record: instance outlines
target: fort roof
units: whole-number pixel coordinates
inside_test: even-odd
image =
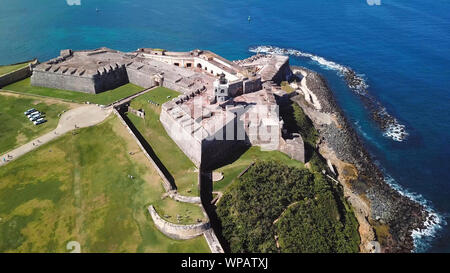
[[[289,56],[277,55],[257,54],[243,60],[235,61],[235,63],[241,66],[260,74],[263,82],[273,80],[276,76],[276,74],[280,71],[281,67],[289,62]]]
[[[52,59],[36,66],[33,70],[40,71],[44,71],[88,77],[108,72],[131,61],[131,56],[121,52],[105,48],[99,48],[101,49],[91,50],[75,51],[70,54],[65,53],[65,55]],[[62,51],[62,53],[66,51]]]

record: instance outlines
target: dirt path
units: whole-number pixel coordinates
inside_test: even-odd
[[[75,129],[92,126],[102,122],[112,112],[112,108],[104,108],[94,105],[85,105],[70,110],[64,113],[60,119],[57,128],[52,131],[37,138],[5,154],[0,155],[0,166],[4,165],[13,160],[62,135]]]
[[[66,105],[71,109],[76,108],[85,104],[73,102],[56,98],[49,97],[32,94],[20,93],[14,91],[4,90],[5,89],[0,89],[0,95],[7,96],[22,98],[34,99],[34,100],[43,102],[50,105],[53,104],[62,104]]]

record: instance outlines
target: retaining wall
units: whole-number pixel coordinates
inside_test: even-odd
[[[156,170],[163,181],[163,186],[167,192],[168,191],[174,190],[171,184],[164,174],[160,169],[156,163],[148,153],[133,131],[131,129],[118,111],[114,108],[113,109],[114,113],[119,117],[119,119],[136,141],[140,148],[143,152],[144,154],[151,163]]]
[[[169,193],[169,196],[173,199],[180,202],[196,204],[201,204],[201,200],[200,197],[196,196],[184,196],[179,194],[175,191],[173,191]]]
[[[209,222],[205,223],[201,223],[188,225],[180,225],[168,222],[161,218],[156,211],[152,205],[147,208],[150,214],[156,227],[164,234],[169,237],[173,239],[182,240],[191,239],[201,235],[210,228]]]
[[[34,59],[31,64],[27,66],[11,72],[4,75],[0,76],[0,88],[1,88],[8,85],[13,83],[24,79],[31,76],[32,73],[31,66],[36,64],[38,63],[37,59]]]

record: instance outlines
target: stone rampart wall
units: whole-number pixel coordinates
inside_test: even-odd
[[[286,81],[292,74],[292,72],[290,68],[289,61],[288,61],[284,63],[273,77],[271,80],[276,83],[279,84],[283,81]]]
[[[179,108],[180,112],[182,111],[180,107],[176,105],[168,107],[166,103],[162,108],[160,116],[160,120],[165,129],[168,134],[172,139],[197,167],[199,167],[201,160],[201,141],[195,138],[194,134],[192,134],[192,127],[189,122],[195,122],[187,114],[179,117],[175,117],[172,113],[173,108]],[[187,126],[183,126],[181,120],[184,120],[183,124]]]
[[[11,72],[7,74],[0,76],[0,88],[10,84],[24,79],[31,76],[31,65],[37,64],[37,60],[35,59],[32,64],[27,66]]]
[[[114,108],[114,112],[119,118],[122,124],[126,127],[129,132],[133,137],[144,154],[151,163],[162,179],[163,183],[163,186],[167,192],[174,190],[170,182],[156,163],[153,159],[148,153],[133,131],[128,125],[119,112]]]
[[[261,77],[256,77],[258,78],[244,80],[243,83],[243,94],[250,93],[261,90],[262,88]]]
[[[129,67],[127,67],[127,76],[130,83],[146,88],[149,88],[157,85],[154,79],[154,76],[147,73],[145,73]]]
[[[93,77],[87,77],[61,74],[51,73],[43,71],[37,71],[36,69],[31,77],[31,85],[34,86],[54,88],[58,89],[78,91],[81,92],[95,94],[95,82]]]
[[[173,239],[182,240],[191,239],[201,235],[210,228],[210,222],[187,225],[182,225],[171,223],[161,218],[156,211],[152,205],[147,208],[150,214],[157,229],[167,236]]]
[[[101,71],[96,74],[83,75],[71,74],[70,70],[59,69],[57,72],[40,70],[34,70],[31,79],[31,85],[36,86],[46,87],[59,89],[76,91],[94,94],[113,89],[125,84],[129,82],[127,72],[125,66],[110,67],[108,71]]]
[[[123,85],[129,82],[127,71],[124,65],[120,66],[118,66],[113,68],[107,72],[104,72],[99,75],[94,75],[95,92],[98,93],[109,90],[114,89]],[[74,90],[72,89],[66,89],[69,90]]]

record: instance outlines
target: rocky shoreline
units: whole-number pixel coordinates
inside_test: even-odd
[[[291,67],[293,72],[301,78],[301,84],[296,84],[298,95],[291,99],[300,105],[313,122],[320,135],[320,140],[318,144],[319,151],[336,170],[338,179],[344,187],[344,195],[353,207],[360,226],[361,244],[360,248],[362,252],[372,252],[376,249],[375,245],[381,244],[381,252],[409,252],[414,250],[414,243],[411,231],[425,228],[424,223],[430,216],[422,205],[402,195],[393,189],[385,182],[383,173],[375,164],[356,133],[337,104],[333,95],[325,80],[316,72],[300,67]]]
[[[374,98],[367,90],[367,85],[363,79],[359,76],[350,68],[346,68],[343,72],[344,78],[349,88],[356,94],[360,97],[367,110],[369,111],[371,117],[375,122],[385,133],[390,134],[393,139],[397,141],[401,141],[405,139],[408,134],[405,130],[405,126],[398,123],[397,119],[390,115],[377,99]]]

